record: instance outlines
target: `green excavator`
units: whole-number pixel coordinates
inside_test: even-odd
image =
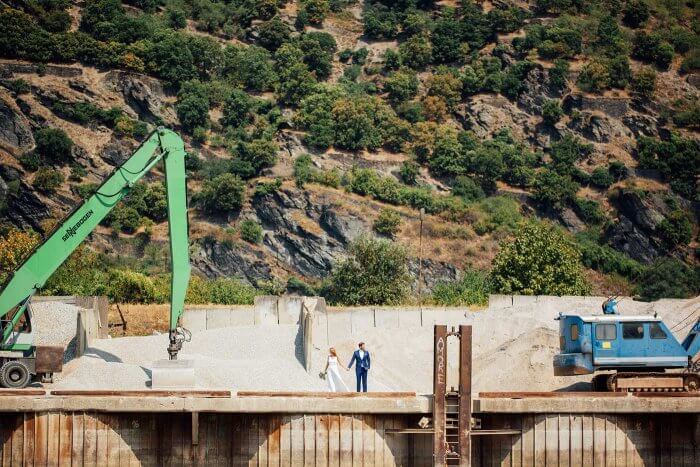
[[[187,338],[187,332],[179,326],[190,276],[185,161],[186,155],[183,142],[179,135],[167,129],[159,128],[151,134],[133,154],[105,180],[95,193],[80,204],[31,252],[0,288],[0,386],[16,389],[26,387],[35,375],[49,382],[54,372],[60,371],[63,359],[63,347],[35,346],[32,318],[31,299],[44,285],[49,278],[82,242],[130,191],[133,186],[162,160],[164,167],[167,196],[172,275],[168,354],[170,360],[176,360],[183,343]]]

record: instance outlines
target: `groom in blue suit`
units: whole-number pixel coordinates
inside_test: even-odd
[[[367,380],[368,374],[371,364],[370,356],[369,352],[365,350],[365,345],[363,341],[358,344],[359,349],[354,352],[351,360],[348,366],[349,370],[356,361],[355,367],[357,386],[357,392],[367,392]]]

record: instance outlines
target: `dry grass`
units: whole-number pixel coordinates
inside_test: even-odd
[[[168,331],[169,325],[170,304],[144,305],[124,304],[110,305],[109,316],[109,325],[120,324],[122,323],[117,306],[121,311],[127,324],[126,332],[123,332],[122,327],[111,328],[110,335],[114,337],[129,336],[138,336],[149,335],[156,331],[163,333]]]

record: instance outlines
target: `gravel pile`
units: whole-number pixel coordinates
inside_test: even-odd
[[[40,345],[63,346],[65,350],[64,363],[65,363],[75,358],[76,352],[77,318],[79,308],[73,305],[57,301],[43,301],[30,304],[33,314],[33,319],[35,338],[35,344]]]
[[[238,390],[324,390],[325,384],[317,375],[307,374],[299,357],[299,328],[295,324],[263,327],[250,326],[209,330],[193,334],[191,342],[185,343],[179,357],[183,360],[194,360],[198,387]],[[96,340],[84,356],[69,363],[61,375],[56,375],[54,388],[86,389],[143,389],[150,380],[150,367],[155,360],[168,358],[166,350],[168,343],[167,335]]]

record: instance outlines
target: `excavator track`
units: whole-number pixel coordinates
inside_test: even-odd
[[[700,374],[696,373],[674,373],[652,372],[626,372],[609,375],[606,380],[607,390],[613,392],[633,392],[637,393],[646,392],[698,392],[700,389]]]

